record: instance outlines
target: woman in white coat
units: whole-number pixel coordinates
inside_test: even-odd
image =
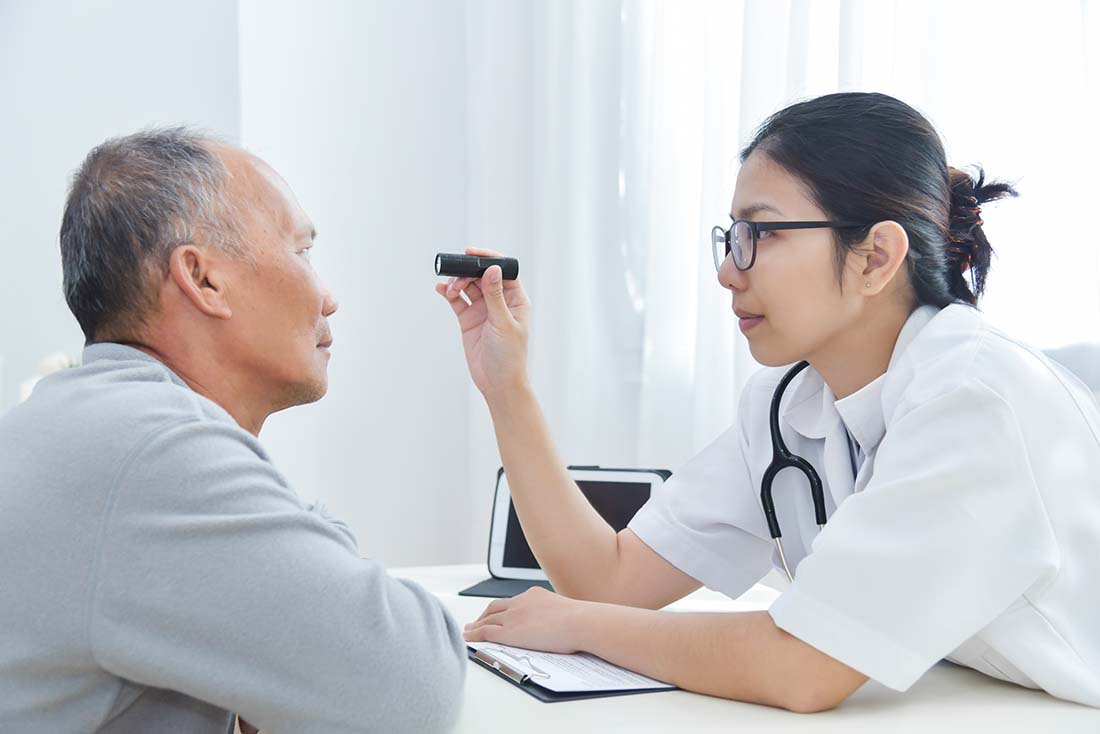
[[[460,279],[436,287],[457,314],[470,373],[488,403],[514,502],[528,540],[559,595],[538,589],[492,604],[467,629],[467,638],[562,652],[583,650],[685,689],[805,712],[835,707],[869,678],[903,691],[943,657],[992,676],[1100,707],[1100,408],[1084,386],[1039,353],[990,327],[976,308],[990,263],[991,247],[982,229],[981,205],[1015,191],[948,166],[940,139],[926,119],[901,101],[879,94],[844,93],[792,105],[769,118],[743,153],[729,223],[715,228],[716,267],[755,359],[766,366],[744,388],[735,425],[673,475],[623,531],[616,534],[589,505],[562,466],[526,376],[526,347],[530,305],[519,281],[502,283],[499,267],[475,281]],[[819,527],[806,477],[792,469],[775,476],[774,501],[785,553],[780,559],[760,505],[761,480],[773,457],[768,410],[780,378],[800,359],[810,364],[789,383],[779,407],[778,423],[785,446],[818,469],[827,523]],[[767,613],[664,614],[657,609],[704,585],[736,597],[774,567],[791,569],[793,580]],[[1035,226],[1034,257],[1057,257],[1057,229]]]

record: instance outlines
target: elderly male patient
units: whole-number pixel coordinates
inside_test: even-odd
[[[73,179],[60,235],[65,298],[88,340],[81,366],[40,381],[30,398],[0,419],[0,731],[16,733],[112,732],[226,733],[240,715],[242,729],[269,732],[430,732],[447,729],[456,717],[466,668],[460,631],[438,602],[417,585],[388,577],[378,562],[362,559],[348,527],[297,497],[256,438],[269,414],[323,397],[332,338],[328,322],[337,305],[309,263],[314,229],[286,184],[270,167],[245,152],[179,128],[145,132],[108,141],[91,152]]]

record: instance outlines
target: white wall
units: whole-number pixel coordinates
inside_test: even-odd
[[[191,123],[232,137],[239,133],[236,5],[232,2],[205,0],[176,4],[121,0],[37,2],[6,0],[0,2],[0,162],[0,220],[3,224],[3,256],[0,262],[0,413],[16,402],[19,383],[31,375],[42,357],[61,350],[78,359],[83,345],[82,333],[64,303],[57,236],[69,177],[90,149],[105,138],[155,124]]]
[[[260,436],[300,494],[321,499],[357,533],[362,551],[392,565],[470,561],[484,557],[494,464],[472,496],[468,488],[467,432],[470,390],[453,316],[434,290],[433,254],[463,249],[467,241],[464,8],[456,2],[332,2],[318,5],[260,0],[241,0],[242,142],[281,171],[319,231],[313,262],[341,305],[331,322],[335,338],[328,395],[322,402],[272,417]]]
[[[0,0],[0,219],[5,225],[4,259],[0,272],[0,413],[16,402],[19,383],[34,372],[39,358],[59,350],[79,358],[83,338],[63,299],[57,236],[69,176],[92,147],[108,137],[156,124],[192,124],[239,140],[275,166],[295,190],[320,231],[315,262],[342,303],[335,319],[330,395],[320,403],[274,416],[260,437],[301,495],[322,500],[357,532],[364,552],[396,564],[468,561],[483,557],[496,457],[486,457],[482,492],[471,502],[466,455],[470,389],[450,311],[433,292],[432,257],[436,251],[459,249],[466,243],[464,53],[464,13],[458,3],[333,3],[319,9],[300,3],[202,1],[178,3],[125,0],[40,3]]]

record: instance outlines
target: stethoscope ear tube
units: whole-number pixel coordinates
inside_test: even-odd
[[[805,476],[810,487],[817,525],[823,526],[827,520],[822,481],[819,475],[810,463],[802,457],[792,454],[786,446],[781,434],[779,422],[779,413],[782,396],[793,378],[810,365],[805,361],[800,361],[783,376],[774,393],[770,407],[769,424],[773,453],[772,460],[765,470],[762,478],[760,491],[761,503],[770,535],[775,541],[781,561],[789,579],[793,579],[787,564],[780,539],[782,535],[776,514],[772,492],[772,486],[776,475],[784,469],[793,468],[799,471]]]
[[[775,390],[770,404],[769,417],[769,425],[773,456],[763,475],[761,485],[761,502],[772,539],[782,537],[775,511],[772,493],[772,486],[775,476],[785,468],[794,467],[806,474],[810,482],[816,508],[818,504],[817,499],[820,492],[820,481],[812,467],[800,457],[792,456],[783,439],[779,423],[779,415],[782,398],[791,381],[810,364],[806,361],[801,361],[784,374]],[[813,493],[815,479],[817,479],[818,491]]]
[[[773,539],[782,537],[775,510],[772,487],[775,476],[784,469],[793,468],[803,472],[810,487],[815,514],[816,523],[820,526],[824,525],[827,519],[822,482],[815,469],[802,457],[790,454],[783,446],[786,456],[776,456],[766,469],[761,483],[761,503],[770,534]]]
[[[802,470],[810,486],[816,521],[817,525],[823,526],[827,520],[823,487],[820,477],[808,461],[801,457],[792,455],[790,459],[792,465]]]
[[[760,494],[762,507],[771,537],[776,540],[782,536],[777,518],[771,488],[775,476],[783,467],[778,465],[774,460],[766,469],[762,481]]]

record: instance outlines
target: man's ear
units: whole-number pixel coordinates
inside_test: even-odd
[[[864,244],[853,253],[859,255],[856,261],[858,272],[852,275],[860,279],[855,285],[857,291],[865,295],[878,295],[890,284],[905,261],[909,246],[908,236],[901,225],[893,221],[882,221],[872,227]]]
[[[225,267],[225,259],[207,248],[191,245],[184,245],[172,250],[169,261],[169,279],[178,289],[180,293],[202,313],[214,318],[227,319],[233,315],[227,299],[227,281],[228,271]]]

